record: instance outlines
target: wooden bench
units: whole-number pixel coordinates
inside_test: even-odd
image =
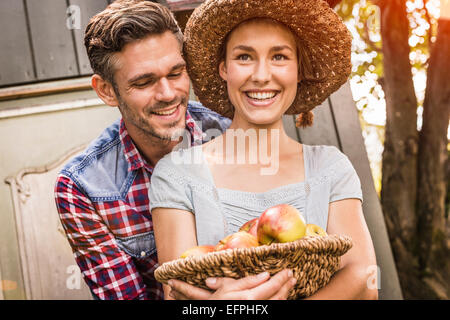
[[[74,299],[78,300],[91,299],[90,291],[82,277],[80,270],[76,263],[71,249],[62,226],[56,209],[54,197],[54,188],[57,176],[63,165],[71,158],[81,151],[86,146],[80,146],[67,152],[63,157],[50,164],[35,168],[26,168],[13,177],[9,178],[5,181],[10,185],[13,199],[22,273],[26,298],[30,300],[57,300]]]

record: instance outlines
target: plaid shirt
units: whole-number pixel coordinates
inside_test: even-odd
[[[133,240],[135,236],[149,233],[153,234],[153,226],[149,208],[148,190],[153,169],[142,157],[127,132],[123,120],[120,120],[119,133],[129,171],[135,171],[135,177],[125,197],[119,200],[109,201],[92,201],[74,180],[62,171],[58,176],[55,188],[55,198],[58,211],[68,239],[74,253],[76,261],[87,283],[95,297],[102,299],[163,299],[162,285],[154,279],[154,270],[158,267],[156,249],[144,251],[132,256],[119,244],[118,238],[125,238]],[[186,116],[186,126],[190,133],[192,144],[198,143],[204,134],[187,111]]]

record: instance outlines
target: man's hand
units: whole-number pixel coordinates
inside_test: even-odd
[[[172,279],[168,282],[171,289],[170,294],[171,297],[178,300],[205,300],[209,299],[214,300],[283,300],[287,299],[289,293],[296,281],[291,270],[286,269],[281,271],[272,277],[266,272],[256,275],[248,276],[238,280],[230,278],[207,278],[206,284],[212,291],[207,290],[190,285],[184,282]]]

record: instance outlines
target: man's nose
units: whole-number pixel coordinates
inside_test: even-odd
[[[258,61],[255,65],[255,68],[252,77],[253,82],[264,83],[262,84],[269,82],[271,79],[272,74],[270,68],[269,64],[265,61],[261,60],[262,61]]]
[[[156,89],[157,91],[156,95],[156,99],[159,101],[170,102],[174,100],[176,96],[176,91],[171,82],[166,78],[161,78],[158,84]]]

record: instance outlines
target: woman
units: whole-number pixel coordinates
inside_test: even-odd
[[[215,244],[226,235],[237,231],[244,222],[259,216],[266,208],[283,203],[291,204],[303,213],[307,223],[314,223],[324,228],[330,234],[345,234],[352,237],[355,246],[341,259],[341,268],[327,285],[310,298],[326,299],[377,298],[377,291],[367,289],[367,267],[376,264],[372,242],[362,212],[362,194],[359,179],[348,158],[334,147],[303,145],[288,137],[283,128],[282,114],[299,114],[298,125],[306,126],[312,123],[311,109],[318,105],[345,82],[350,72],[350,37],[343,23],[325,2],[316,0],[294,1],[290,0],[270,1],[259,0],[245,1],[209,0],[195,11],[186,26],[186,57],[195,92],[203,104],[216,111],[232,118],[232,124],[224,134],[200,146],[173,152],[159,161],[153,173],[150,195],[159,264],[178,258],[183,251],[196,245]],[[265,298],[285,298],[293,283],[287,281]],[[239,294],[230,295],[223,287],[213,298],[240,298]],[[184,297],[175,286],[175,296]],[[199,292],[198,298],[209,297]],[[169,298],[169,290],[166,285],[165,292]]]

